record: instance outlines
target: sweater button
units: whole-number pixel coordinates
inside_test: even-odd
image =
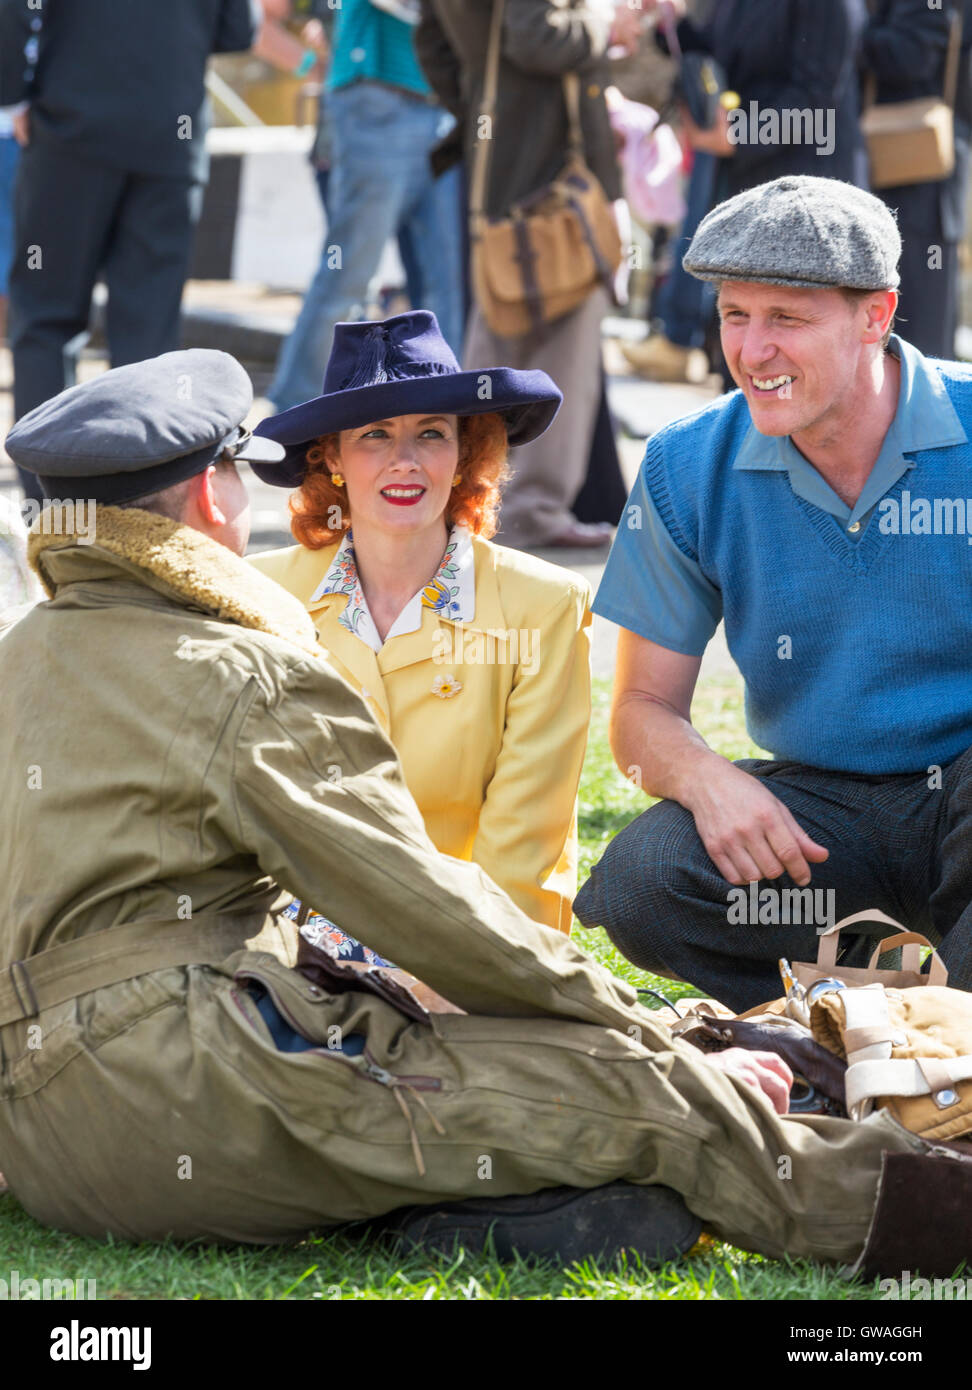
[[[858,521],[849,525],[847,529],[850,533],[855,534],[859,532],[861,528],[861,523]]]

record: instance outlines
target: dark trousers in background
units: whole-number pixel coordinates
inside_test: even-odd
[[[193,231],[201,209],[203,187],[186,179],[128,172],[85,160],[66,147],[34,141],[22,153],[15,191],[15,252],[10,281],[10,337],[14,363],[14,406],[16,419],[65,388],[63,346],[88,325],[93,287],[101,274],[108,288],[106,331],[111,367],[133,363],[179,347],[181,294],[188,271]],[[26,495],[41,498],[35,475],[20,472]]]
[[[927,232],[907,225],[901,225],[903,248],[899,266],[901,278],[899,307],[894,330],[926,356],[954,359],[955,339],[959,316],[959,243],[949,240],[935,241]]]
[[[971,749],[940,770],[927,772],[879,777],[833,772],[791,763],[749,760],[736,764],[762,780],[812,838],[830,851],[827,862],[811,866],[813,890],[833,890],[833,920],[874,907],[938,943],[953,986],[972,990],[972,753]],[[816,929],[827,922],[776,924],[730,920],[732,886],[722,878],[699,839],[691,812],[673,801],[660,801],[616,835],[575,901],[574,910],[584,926],[602,925],[618,949],[635,964],[660,975],[676,975],[740,1011],[781,995],[778,959],[816,961],[819,942]],[[847,966],[866,965],[876,940],[842,933],[843,962]],[[759,882],[758,888],[792,889],[797,886],[787,876]]]
[[[955,355],[955,337],[959,321],[961,289],[958,248],[965,233],[965,214],[970,172],[970,150],[968,132],[956,127],[955,168],[947,180],[880,190],[879,195],[896,216],[902,239],[899,298],[896,332],[926,355],[952,360]]]
[[[655,309],[669,341],[686,348],[701,348],[705,346],[707,325],[714,316],[716,291],[714,286],[689,274],[682,266],[682,260],[700,223],[713,206],[718,172],[718,157],[704,152],[696,152],[688,181],[686,215],[672,247],[672,267],[658,293]]]

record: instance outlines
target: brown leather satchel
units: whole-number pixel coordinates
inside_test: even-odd
[[[478,143],[473,169],[470,200],[470,226],[473,292],[488,327],[500,337],[519,337],[563,316],[581,304],[601,283],[609,290],[622,258],[622,245],[613,209],[599,181],[585,163],[580,115],[579,80],[576,72],[565,75],[563,85],[569,124],[569,149],[566,163],[555,181],[510,208],[508,215],[492,221],[485,216],[499,68],[501,37],[505,0],[496,0],[492,16],[483,99],[483,114],[488,120],[489,136]]]
[[[878,189],[940,180],[949,176],[954,168],[954,111],[962,32],[962,14],[960,5],[953,14],[946,62],[943,95],[935,95],[899,102],[875,104],[876,82],[873,73],[868,76],[861,125],[868,146],[871,188]]]

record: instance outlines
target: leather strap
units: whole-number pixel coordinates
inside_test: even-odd
[[[845,1077],[847,1111],[853,1120],[863,1118],[869,1111],[874,1099],[895,1096],[903,1097],[936,1096],[944,1089],[955,1089],[957,1083],[972,1079],[972,1055],[938,1060],[940,1069],[936,1068],[936,1089],[932,1088],[925,1076],[921,1067],[931,1059],[901,1059],[862,1061],[848,1067]]]
[[[204,914],[183,922],[166,919],[152,919],[114,927],[80,937],[27,958],[0,967],[0,1026],[37,1017],[38,1013],[89,992],[154,971],[177,966],[219,963],[259,932],[267,914],[253,911],[245,914]]]
[[[489,139],[478,139],[471,180],[469,208],[471,235],[476,239],[482,221],[487,193],[493,131],[492,127],[496,104],[502,28],[506,0],[494,0],[488,44],[481,113],[489,122]]]
[[[842,1031],[842,1039],[849,1066],[863,1061],[888,1060],[892,1057],[892,1037],[895,1031],[890,1024],[887,996],[883,987],[877,986],[843,991],[840,996],[844,1008],[845,1027]]]
[[[538,256],[530,240],[528,219],[514,212],[512,223],[517,248],[515,258],[520,267],[526,302],[535,330],[539,330],[543,323],[543,295],[536,275],[535,266]]]
[[[496,108],[505,0],[494,0],[487,50],[481,114],[489,119],[489,139],[478,139],[470,185],[469,212],[471,238],[477,239],[483,221],[488,189],[493,139],[493,125]],[[561,79],[568,118],[568,146],[571,156],[584,160],[584,147],[580,111],[580,82],[577,72],[569,72]]]
[[[963,30],[963,8],[960,0],[953,11],[944,78],[943,95],[946,104],[954,110],[957,88],[960,57],[960,49]]]
[[[951,21],[943,84],[943,101],[950,109],[954,110],[957,88],[961,43],[963,31],[963,17],[961,0],[953,9]],[[862,107],[862,115],[876,104],[877,77],[873,70],[868,72],[866,79]],[[869,7],[873,13],[875,7],[869,3]]]

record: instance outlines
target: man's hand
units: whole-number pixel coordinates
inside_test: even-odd
[[[705,152],[721,157],[731,157],[735,152],[735,146],[729,138],[729,118],[726,109],[719,105],[715,123],[711,129],[704,129],[696,125],[685,107],[680,107],[680,118],[689,143],[694,150]]]
[[[638,50],[646,12],[638,9],[632,9],[623,3],[617,3],[609,38],[609,47],[622,47],[629,56]]]
[[[18,145],[25,148],[30,142],[31,135],[29,107],[25,106],[12,114],[12,131]]]
[[[722,1052],[706,1054],[705,1060],[721,1071],[737,1077],[761,1091],[780,1115],[788,1113],[790,1092],[793,1082],[793,1074],[784,1060],[774,1053],[750,1051],[735,1046]]]
[[[663,15],[666,11],[677,21],[685,17],[687,11],[686,0],[641,0],[641,8],[644,13],[650,14],[656,11],[661,11]]]
[[[823,863],[828,857],[828,850],[812,840],[798,824],[786,806],[758,779],[727,761],[722,760],[706,765],[705,775],[696,780],[683,804],[692,812],[698,833],[713,862],[728,882],[740,885],[766,878],[775,879],[787,871],[796,884],[804,886],[811,880],[810,863]]]

